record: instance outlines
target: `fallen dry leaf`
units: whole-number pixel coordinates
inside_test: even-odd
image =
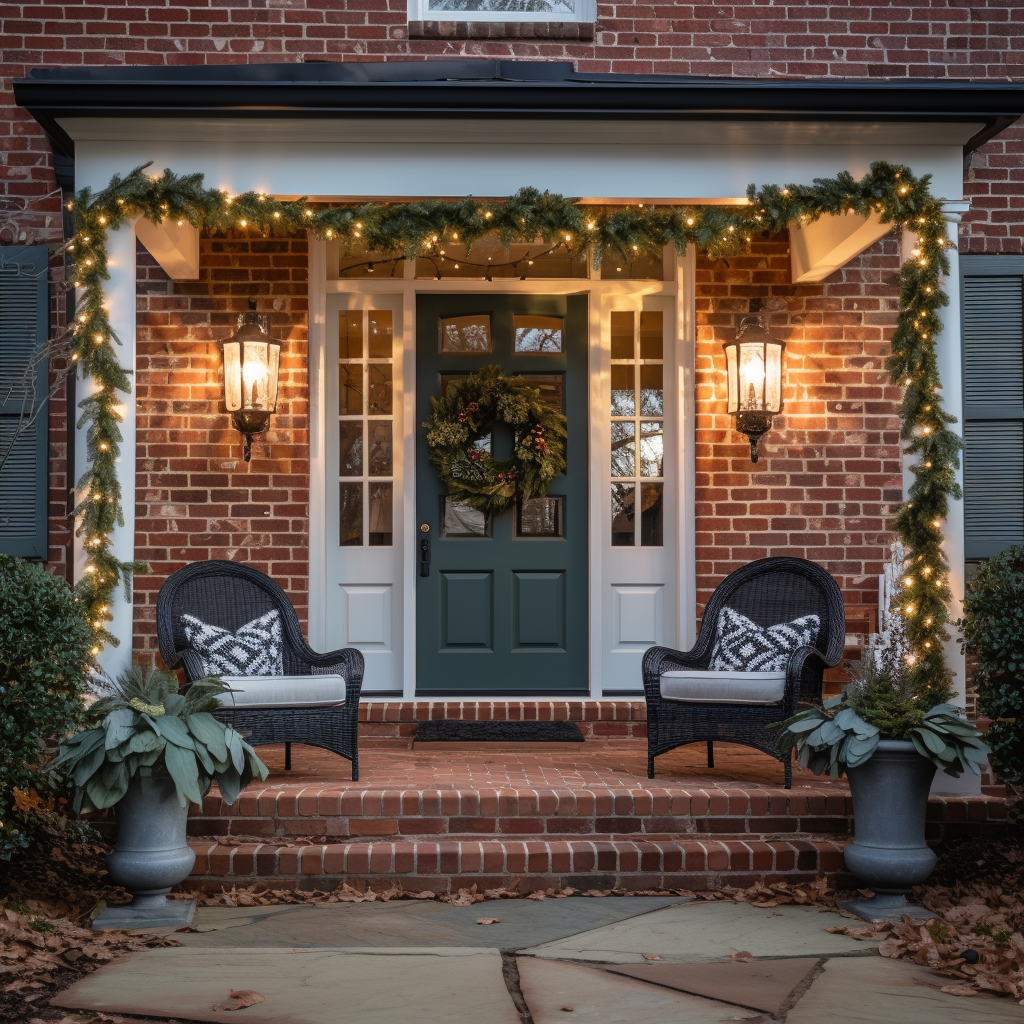
[[[479,925],[491,925],[495,924],[500,923],[500,919],[496,918],[488,918],[487,917],[483,918],[477,919],[476,923]]]
[[[825,928],[825,931],[834,934],[841,934],[858,939],[870,939],[876,937],[876,932],[874,928],[869,926],[835,926]]]
[[[233,1011],[245,1008],[263,1002],[265,998],[254,990],[231,990],[228,999],[211,1007],[215,1011]]]
[[[729,959],[736,962],[740,962],[744,963],[752,961],[754,959],[753,954],[748,951],[739,951],[730,954]]]
[[[978,990],[968,985],[959,984],[957,985],[948,985],[941,988],[941,992],[958,996],[976,996],[980,994]]]
[[[661,955],[650,953],[641,953],[642,958],[649,961],[657,961],[662,959]]]
[[[574,1012],[574,1007],[566,1005],[561,1007],[560,1006],[560,1010],[564,1012]]]

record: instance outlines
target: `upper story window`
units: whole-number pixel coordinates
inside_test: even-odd
[[[466,22],[475,21],[508,22],[514,21],[535,22],[543,21],[562,22],[594,22],[596,15],[596,0],[409,0],[409,21],[451,21]]]

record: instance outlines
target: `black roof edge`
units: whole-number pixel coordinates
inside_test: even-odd
[[[758,79],[575,72],[571,62],[479,60],[438,61],[109,67],[36,69],[14,83],[16,103],[28,110],[49,136],[55,155],[74,158],[74,142],[58,122],[62,117],[367,117],[447,117],[619,119],[695,119],[937,122],[941,121],[980,122],[984,125],[963,147],[968,154],[1024,115],[1024,83],[930,79]]]

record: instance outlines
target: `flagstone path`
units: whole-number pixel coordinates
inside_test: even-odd
[[[1022,1009],[1012,1000],[993,996],[959,997],[940,992],[947,980],[921,967],[879,957],[872,943],[825,931],[844,919],[811,907],[756,908],[746,904],[650,897],[570,898],[541,901],[492,901],[461,907],[426,901],[199,909],[195,931],[178,935],[184,945],[136,953],[100,969],[56,997],[52,1005],[72,1009],[180,1020],[272,1024],[556,1024],[723,1024],[727,1022],[827,1024],[999,1024],[1022,1021]],[[234,990],[255,990],[264,1000],[234,1011],[214,1010]]]

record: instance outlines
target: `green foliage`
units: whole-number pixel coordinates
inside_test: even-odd
[[[25,848],[47,816],[59,821],[65,782],[59,774],[46,774],[40,769],[59,738],[81,724],[92,656],[93,634],[65,581],[45,572],[42,567],[5,555],[0,555],[0,860],[10,860],[18,848]]]
[[[543,496],[551,480],[565,469],[566,417],[541,400],[538,392],[521,377],[505,375],[500,366],[492,365],[467,376],[449,381],[443,396],[431,399],[432,415],[425,423],[429,460],[438,472],[452,497],[486,513],[499,514],[518,500]],[[475,446],[478,440],[490,434],[498,421],[512,426],[515,436],[513,458],[501,461]]]
[[[220,706],[215,696],[229,688],[217,679],[198,680],[181,693],[175,674],[150,667],[134,666],[107,687],[109,692],[90,709],[100,719],[97,726],[78,732],[61,744],[59,755],[50,766],[69,773],[76,787],[74,809],[85,813],[113,806],[124,796],[131,778],[141,771],[173,778],[182,807],[189,801],[199,805],[215,780],[226,803],[232,803],[252,778],[266,779],[268,770],[239,733],[212,716]]]
[[[1024,547],[1014,546],[985,562],[967,589],[964,604],[964,616],[957,624],[961,632],[962,645],[976,657],[975,685],[978,695],[978,709],[993,720],[986,737],[992,748],[994,767],[1003,781],[1018,787],[1024,785]]]
[[[106,630],[112,593],[145,565],[118,561],[111,548],[110,531],[123,517],[116,469],[121,443],[118,408],[131,384],[115,353],[116,339],[104,307],[108,232],[138,215],[157,223],[172,217],[206,230],[251,230],[280,236],[308,230],[313,236],[404,258],[431,257],[452,240],[471,245],[486,234],[497,234],[504,243],[542,241],[563,246],[575,257],[590,251],[597,266],[608,253],[624,258],[660,258],[664,245],[682,253],[689,244],[711,258],[728,258],[744,251],[756,235],[772,235],[794,222],[810,223],[827,214],[878,215],[882,221],[917,233],[919,247],[900,270],[899,310],[888,365],[891,380],[904,389],[901,431],[909,452],[918,457],[908,500],[897,508],[894,528],[910,554],[912,573],[905,593],[907,628],[915,658],[911,671],[919,687],[946,683],[941,641],[947,638],[948,567],[940,546],[950,500],[961,496],[955,477],[962,443],[943,407],[934,340],[940,329],[939,310],[949,303],[941,281],[949,272],[946,227],[939,202],[931,195],[929,176],[917,178],[908,167],[877,161],[859,181],[847,172],[801,184],[748,186],[747,205],[582,207],[573,199],[528,188],[497,202],[472,199],[308,207],[304,200],[285,202],[254,191],[236,196],[204,186],[202,174],[179,176],[168,170],[153,178],[140,166],[124,177],[116,175],[102,192],[81,191],[75,199],[75,236],[66,248],[71,257],[71,280],[81,289],[72,355],[100,387],[82,403],[90,467],[79,484],[85,496],[78,510],[92,567],[77,589],[101,644],[114,639]]]
[[[853,666],[853,678],[841,695],[826,700],[821,708],[808,708],[781,724],[780,747],[795,746],[802,765],[817,774],[828,773],[836,777],[870,759],[880,739],[911,741],[919,753],[955,777],[966,771],[979,775],[987,761],[988,749],[972,723],[960,717],[957,708],[948,702],[952,692],[947,684],[922,685],[910,670],[903,615],[889,615],[887,643],[879,652],[871,648],[861,662]]]

